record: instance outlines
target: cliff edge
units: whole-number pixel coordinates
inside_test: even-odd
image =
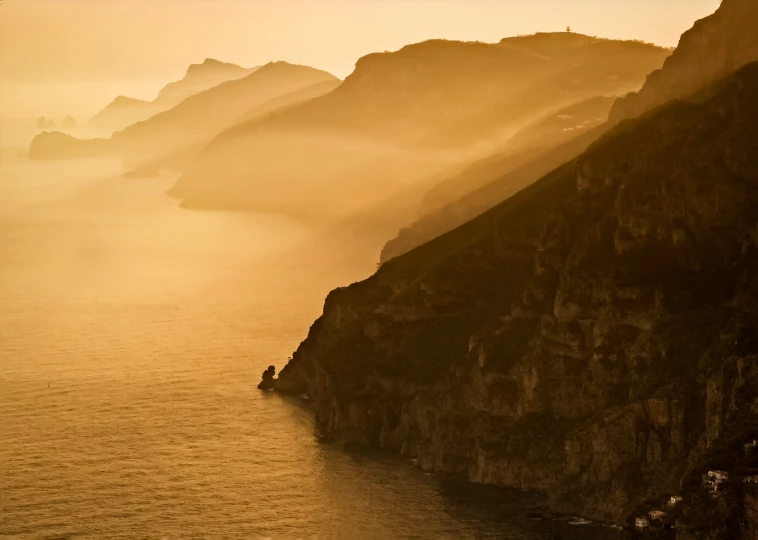
[[[751,63],[695,101],[674,102],[635,121],[622,122],[581,155],[474,220],[386,264],[370,279],[330,293],[323,313],[274,383],[278,391],[309,394],[319,426],[336,439],[383,447],[416,459],[424,469],[464,475],[473,481],[546,492],[556,509],[625,524],[638,508],[689,489],[686,479],[696,477],[717,457],[728,468],[734,446],[758,433],[758,223],[758,64]],[[707,525],[724,539],[745,522],[727,519]],[[700,499],[686,491],[685,503]]]
[[[754,0],[724,0],[718,10],[710,16],[696,22],[693,28],[683,34],[677,48],[660,69],[652,72],[641,90],[618,100],[611,111],[610,119],[615,122],[634,117],[674,99],[681,99],[716,80],[726,76],[742,66],[758,60],[758,3]]]

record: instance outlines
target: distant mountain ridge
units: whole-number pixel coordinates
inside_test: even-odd
[[[131,159],[146,159],[151,156],[157,156],[211,137],[231,124],[241,115],[263,105],[268,101],[313,85],[338,80],[331,74],[312,68],[278,62],[267,64],[242,78],[227,81],[187,98],[177,105],[115,133],[109,139],[77,139],[56,134],[42,133],[33,140],[30,149],[30,157],[37,159],[49,159],[106,155]]]
[[[244,68],[234,64],[208,58],[200,64],[191,64],[182,79],[168,84],[160,90],[156,98],[151,101],[141,100],[124,96],[119,96],[89,120],[87,126],[93,128],[119,130],[175,106],[188,97],[229,80],[241,78],[253,72],[258,68]]]
[[[354,72],[333,92],[259,122],[219,134],[171,191],[189,207],[309,212],[332,212],[335,206],[334,190],[340,191],[342,201],[356,201],[352,209],[387,196],[389,192],[423,181],[434,171],[471,159],[507,140],[521,124],[537,116],[590,97],[619,94],[640,86],[646,74],[662,64],[671,51],[644,43],[603,40],[568,32],[509,38],[494,44],[434,40],[407,46],[395,52],[371,54],[358,60]]]
[[[165,104],[169,107],[176,105],[188,97],[227,81],[239,79],[252,73],[260,67],[245,68],[235,64],[209,58],[200,64],[190,64],[183,79],[169,84],[159,91],[153,103],[160,104]]]

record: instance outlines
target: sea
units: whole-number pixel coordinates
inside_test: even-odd
[[[271,539],[624,539],[620,530],[571,518],[534,519],[533,511],[545,503],[540,496],[484,486],[421,472],[411,461],[389,454],[340,446],[320,440],[307,401],[256,390],[262,371],[271,364],[281,369],[321,312],[327,291],[364,278],[374,272],[381,244],[376,237],[362,239],[344,227],[326,228],[292,217],[268,214],[188,211],[164,194],[176,178],[124,178],[121,162],[104,160],[31,163],[21,152],[5,151],[0,160],[0,539],[199,539],[230,538]]]

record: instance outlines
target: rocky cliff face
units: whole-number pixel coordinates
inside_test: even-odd
[[[616,121],[634,117],[674,99],[681,99],[714,81],[733,72],[740,67],[758,59],[758,3],[754,0],[723,0],[722,5],[714,14],[697,22],[694,27],[683,35],[674,54],[668,58],[662,68],[651,73],[642,89],[637,93],[630,94],[616,103],[611,113],[611,120]]]
[[[275,383],[278,391],[310,394],[318,424],[335,438],[381,446],[418,459],[424,469],[462,474],[474,481],[547,492],[555,508],[622,524],[640,506],[680,492],[690,501],[686,479],[697,477],[708,466],[730,467],[734,447],[758,430],[758,133],[758,64],[753,64],[717,86],[700,104],[676,102],[638,120],[623,123],[578,157],[476,219],[388,263],[368,280],[330,293],[324,311]],[[681,529],[698,538],[700,528],[682,522]]]

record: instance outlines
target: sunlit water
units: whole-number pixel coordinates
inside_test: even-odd
[[[610,529],[570,525],[566,520],[530,521],[526,512],[541,502],[533,496],[471,486],[425,474],[400,457],[350,451],[318,441],[306,403],[255,390],[261,372],[270,364],[282,365],[319,314],[326,291],[367,275],[375,265],[375,249],[353,249],[340,237],[312,239],[308,225],[279,216],[184,211],[163,194],[172,179],[134,180],[115,176],[113,163],[30,164],[20,159],[0,165],[0,487],[2,510],[0,538],[505,538],[617,538],[619,533]]]

